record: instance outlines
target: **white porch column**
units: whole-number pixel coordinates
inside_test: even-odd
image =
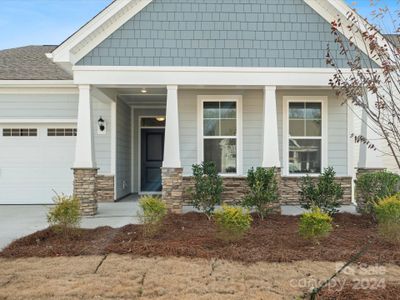
[[[162,167],[162,198],[166,203],[169,210],[174,213],[181,213],[183,204],[183,180],[180,156],[179,124],[178,101],[178,87],[174,85],[167,86],[166,126],[165,127],[164,155],[164,159]]]
[[[362,110],[361,131],[361,135],[364,137],[374,145],[378,150],[370,149],[369,149],[367,144],[360,143],[359,155],[358,168],[361,169],[385,169],[382,158],[382,155],[379,150],[383,150],[381,142],[382,138],[379,134],[380,130],[373,122],[369,117],[365,110]],[[369,95],[369,105],[375,105],[374,95]]]
[[[97,212],[97,205],[96,182],[97,171],[96,166],[94,153],[93,130],[91,103],[91,89],[90,85],[80,85],[79,90],[78,119],[75,159],[73,168],[74,174],[74,196],[80,200],[81,214],[87,216],[94,216]]]
[[[178,86],[172,85],[167,86],[167,98],[166,115],[165,136],[164,155],[163,168],[181,168],[180,152],[179,129],[178,97]]]
[[[91,89],[90,85],[79,85],[79,99],[78,112],[77,133],[74,168],[87,169],[96,168],[95,158],[94,151],[93,130],[92,111],[91,93]]]
[[[278,132],[277,116],[276,93],[276,86],[264,86],[264,116],[263,139],[263,154],[262,167],[269,168],[273,167],[280,168],[281,166],[279,157]]]

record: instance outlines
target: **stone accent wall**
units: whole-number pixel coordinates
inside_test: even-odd
[[[114,176],[110,175],[97,175],[96,178],[96,191],[97,201],[100,202],[114,202],[115,198],[114,193]]]
[[[281,177],[280,192],[281,204],[288,205],[295,205],[299,204],[299,199],[300,183],[301,177],[293,177],[283,176]],[[351,204],[352,200],[352,177],[337,177],[335,182],[339,182],[342,186],[344,193],[342,204],[346,205]],[[313,180],[317,181],[318,179],[316,176]]]
[[[355,197],[357,205],[357,211],[362,213],[364,211],[366,202],[365,199],[362,198],[356,187],[355,189]],[[357,178],[363,174],[369,173],[373,173],[383,171],[386,169],[384,168],[359,168],[357,169],[356,178]]]
[[[222,199],[223,203],[232,204],[238,204],[244,197],[247,193],[248,189],[246,181],[246,177],[242,176],[238,177],[223,177],[223,182],[224,190],[222,194]],[[194,187],[194,181],[193,177],[189,176],[185,176],[183,179],[183,199],[184,205],[190,205],[191,199],[190,193],[189,189]]]
[[[163,185],[162,194],[162,198],[166,203],[169,211],[173,213],[182,213],[182,209],[183,203],[182,199],[183,197],[183,179],[182,175],[183,169],[181,168],[162,168],[162,187]]]
[[[92,216],[97,214],[97,208],[96,181],[97,169],[73,169],[74,175],[74,179],[73,186],[74,188],[73,195],[79,199],[81,204],[81,212],[83,216]]]
[[[224,177],[223,179],[224,191],[222,195],[222,200],[224,203],[235,204],[239,203],[247,193],[248,189],[246,181],[246,177],[240,176],[242,177]],[[277,178],[281,204],[290,205],[299,205],[299,197],[298,193],[300,189],[299,187],[300,181],[300,177],[281,177],[279,172],[277,169]],[[351,204],[352,188],[352,177],[338,177],[337,181],[341,183],[344,190],[343,204]],[[183,197],[184,205],[190,205],[190,196],[189,189],[194,186],[194,181],[192,177],[183,177]]]

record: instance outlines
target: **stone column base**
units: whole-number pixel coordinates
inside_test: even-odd
[[[83,169],[85,168],[73,168],[74,176],[74,180],[73,184],[74,188],[73,194],[80,200],[81,208],[81,214],[84,216],[93,216],[97,214],[98,205],[97,204],[96,185],[96,181],[97,169],[91,168]]]
[[[173,213],[181,214],[183,205],[183,179],[182,175],[183,171],[183,168],[161,168],[162,172],[162,199],[166,202],[168,210]]]

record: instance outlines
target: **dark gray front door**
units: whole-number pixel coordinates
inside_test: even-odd
[[[141,192],[158,192],[162,190],[161,172],[161,168],[163,160],[164,146],[164,137],[165,129],[141,129]]]

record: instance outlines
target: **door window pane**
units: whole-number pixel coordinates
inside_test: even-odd
[[[14,137],[28,137],[37,136],[37,129],[33,128],[7,128],[3,129],[3,136]]]
[[[160,117],[152,118],[141,118],[141,126],[144,127],[165,127],[165,121],[166,121],[165,117],[161,116]]]
[[[236,155],[236,139],[204,139],[204,161],[208,162],[211,161],[215,163],[219,173],[236,173],[237,166],[236,165],[237,160]]]
[[[3,129],[3,136],[11,136],[11,129]]]
[[[289,139],[289,173],[321,173],[321,140],[317,139],[313,140],[309,139],[304,140],[300,139]]]

